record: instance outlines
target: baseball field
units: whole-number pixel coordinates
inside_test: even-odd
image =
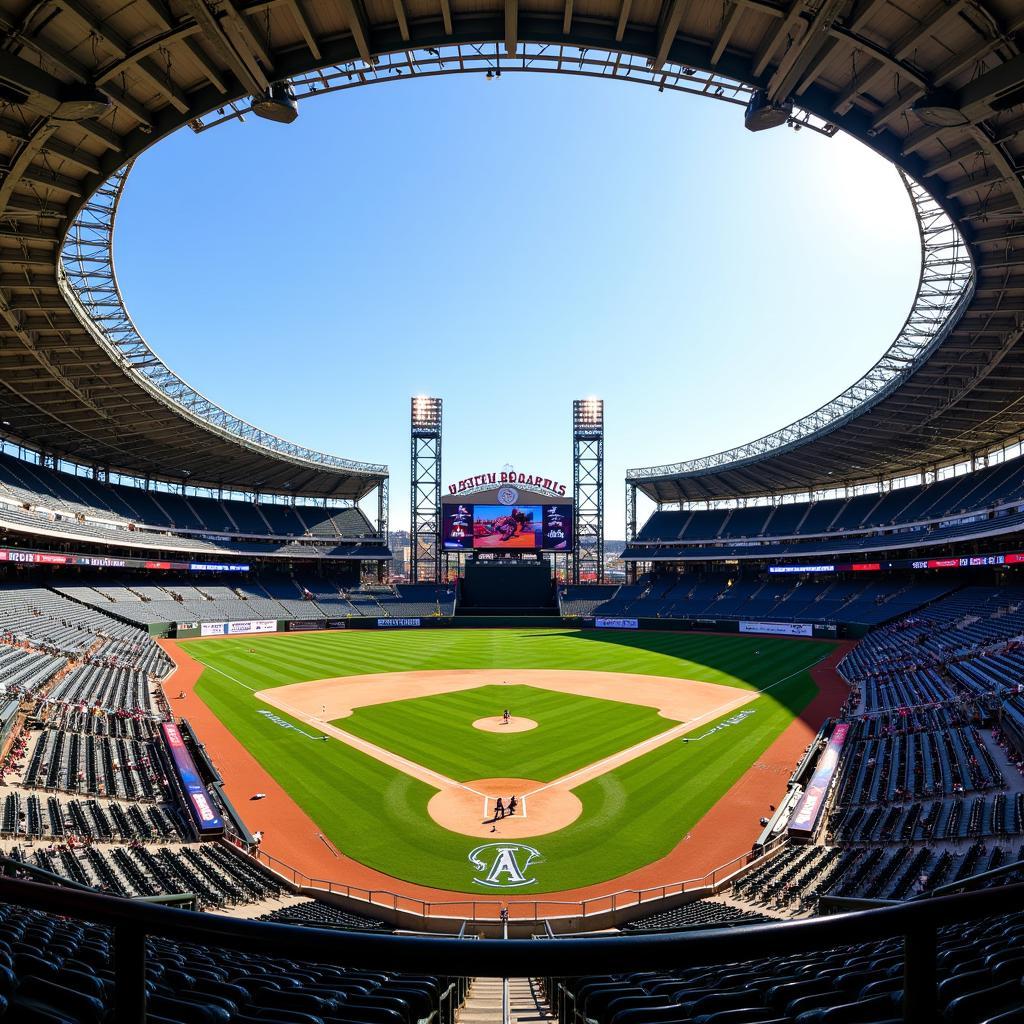
[[[193,693],[311,820],[341,854],[392,878],[452,892],[551,893],[612,880],[660,859],[678,845],[805,709],[818,692],[810,670],[834,651],[834,643],[781,638],[557,629],[356,630],[183,641],[179,646],[203,667]],[[244,783],[231,778],[236,800]],[[208,741],[215,762],[221,752]]]

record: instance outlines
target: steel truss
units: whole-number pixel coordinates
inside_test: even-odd
[[[637,514],[636,509],[637,485],[627,480],[625,487],[625,516],[626,548],[630,546],[636,538],[637,530]],[[635,563],[629,562],[626,566],[627,583],[635,583],[637,574],[637,568]]]
[[[504,73],[552,73],[627,81],[656,87],[660,91],[684,92],[745,107],[754,88],[728,76],[670,62],[656,72],[645,57],[571,45],[528,43],[520,41],[514,58],[505,52],[504,44],[463,44],[406,50],[382,55],[371,65],[359,60],[298,76],[289,80],[298,101],[339,91],[404,78],[408,79],[467,73],[479,74],[494,82]],[[189,123],[194,132],[201,132],[232,120],[242,119],[252,110],[249,99],[228,104]],[[807,128],[828,136],[836,134],[837,126],[803,110],[795,110],[788,123],[793,129]]]
[[[378,534],[387,545],[390,539],[389,534],[389,480],[386,476],[377,487],[378,504],[377,527]],[[378,579],[382,582],[386,581],[390,574],[389,566],[391,561],[378,563]]]
[[[138,331],[124,304],[113,262],[113,232],[118,207],[133,161],[111,176],[85,203],[69,230],[61,252],[61,271],[58,277],[59,290],[102,349],[122,370],[155,396],[173,405],[189,418],[229,438],[319,469],[329,468],[376,476],[387,475],[387,466],[363,463],[316,451],[275,436],[227,412],[183,381],[157,356]]]
[[[410,577],[413,582],[441,582],[441,559],[442,545],[441,528],[442,400],[437,398],[414,397],[411,406],[410,541]]]
[[[574,555],[572,571],[572,582],[577,585],[582,578],[602,582],[604,573],[604,404],[602,399],[590,398],[573,402],[573,489],[575,501]]]
[[[899,334],[884,355],[859,380],[834,399],[808,415],[775,432],[738,447],[690,461],[627,470],[626,480],[638,481],[662,479],[724,468],[764,457],[813,438],[816,433],[830,431],[870,408],[899,388],[952,332],[973,297],[976,271],[970,251],[959,229],[924,188],[903,172],[899,171],[915,212],[921,245],[921,270],[914,304]]]

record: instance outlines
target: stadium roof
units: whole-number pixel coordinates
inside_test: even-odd
[[[1023,432],[1024,326],[1024,65],[1024,10],[1018,0],[529,0],[145,0],[1,0],[0,99],[6,102],[0,124],[0,400],[7,431],[59,454],[155,475],[283,489],[340,494],[357,492],[384,467],[333,466],[296,447],[278,450],[224,420],[220,425],[144,385],[137,366],[118,360],[75,315],[59,263],[59,245],[88,197],[140,151],[186,123],[202,130],[213,111],[230,117],[279,80],[304,76],[309,93],[404,74],[546,70],[635,80],[723,97],[729,80],[760,87],[772,103],[786,101],[859,137],[923,184],[955,221],[968,244],[976,274],[963,301],[949,311],[959,322],[933,337],[882,387],[825,425],[781,434],[786,443],[747,447],[741,456],[652,470],[636,478],[658,500],[766,493],[893,474],[961,457]]]

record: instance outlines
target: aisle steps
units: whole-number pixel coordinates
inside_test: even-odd
[[[502,979],[478,978],[472,982],[465,1002],[457,1015],[457,1024],[502,1024]],[[510,1024],[542,1024],[555,1020],[540,992],[539,983],[533,979],[518,978],[509,980],[510,1012]]]

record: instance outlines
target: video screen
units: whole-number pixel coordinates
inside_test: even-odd
[[[572,505],[497,505],[451,504],[444,507],[443,543],[446,550],[568,550],[572,545]]]

